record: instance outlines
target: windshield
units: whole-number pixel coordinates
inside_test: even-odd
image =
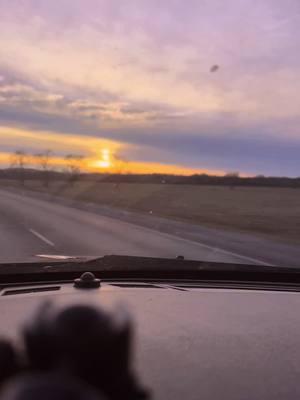
[[[300,132],[300,37],[298,33],[300,18],[299,0],[208,0],[169,1],[143,0],[122,1],[112,0],[65,0],[55,1],[33,0],[0,0],[0,263],[38,261],[50,255],[75,257],[80,256],[127,255],[172,258],[183,256],[187,259],[261,265],[300,266]]]

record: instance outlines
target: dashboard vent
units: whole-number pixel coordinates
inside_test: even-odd
[[[17,289],[5,290],[2,295],[3,296],[16,295],[21,294],[34,293],[41,292],[56,291],[60,290],[60,286],[53,286],[49,287],[39,287],[23,288]]]
[[[108,285],[113,286],[125,288],[155,288],[164,289],[164,287],[163,286],[159,286],[154,284],[142,283],[124,283],[120,282],[122,283],[111,283]]]

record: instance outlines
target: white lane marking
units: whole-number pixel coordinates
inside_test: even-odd
[[[29,233],[30,232],[44,242],[50,246],[54,247],[55,246],[54,243],[38,232],[32,229],[29,229]]]

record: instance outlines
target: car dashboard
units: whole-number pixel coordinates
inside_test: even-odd
[[[215,287],[195,282],[151,282],[115,280],[101,282],[101,287],[92,289],[78,289],[71,283],[29,284],[3,287],[0,293],[1,336],[12,339],[18,344],[24,325],[34,314],[42,302],[51,301],[60,306],[86,303],[113,310],[117,307],[126,307],[133,317],[135,329],[134,346],[134,367],[144,385],[149,388],[153,399],[215,399],[220,398],[233,399],[268,399],[297,398],[300,393],[299,383],[300,339],[300,297],[297,291],[246,289],[242,287]]]

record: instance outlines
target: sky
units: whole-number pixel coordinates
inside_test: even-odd
[[[237,171],[244,175],[300,176],[300,4],[299,0],[118,0],[0,0],[0,165],[7,166],[13,151],[20,150],[33,154],[51,149],[55,163],[59,164],[66,154],[78,154],[86,156],[88,169],[101,171],[116,165],[131,172],[202,173],[220,174]]]

